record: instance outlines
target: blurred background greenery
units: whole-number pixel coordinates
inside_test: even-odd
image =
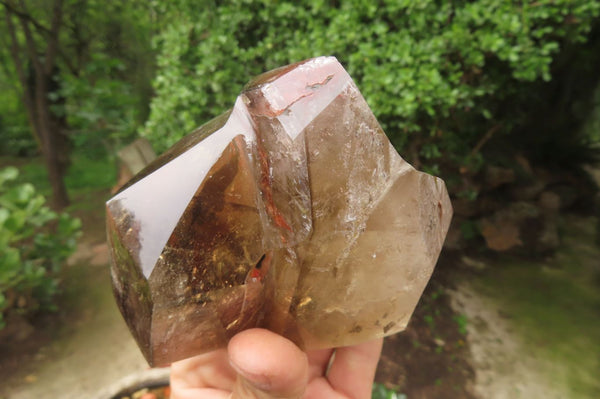
[[[190,131],[228,109],[249,78],[272,68],[320,55],[335,55],[351,74],[399,153],[416,167],[445,178],[457,212],[444,256],[468,267],[478,258],[530,263],[513,276],[503,267],[503,279],[539,278],[535,275],[521,276],[523,269],[538,271],[540,264],[559,255],[570,232],[565,214],[585,215],[587,224],[598,223],[597,173],[600,145],[600,1],[552,0],[513,2],[494,0],[459,1],[349,0],[278,1],[262,0],[206,1],[0,0],[0,169],[0,330],[15,314],[33,322],[40,313],[57,309],[55,295],[65,288],[65,260],[75,251],[77,236],[101,232],[102,206],[118,178],[118,150],[141,136],[147,138],[159,154]],[[587,294],[575,307],[584,310],[581,316],[594,318],[598,295]],[[532,315],[549,303],[546,297],[533,299]],[[599,332],[597,320],[581,327],[591,334]],[[383,386],[377,386],[373,394],[388,397]],[[553,299],[565,287],[551,285]],[[599,393],[597,383],[584,392]],[[519,302],[525,288],[517,285]],[[597,285],[597,273],[587,283]],[[577,297],[580,285],[570,294]]]

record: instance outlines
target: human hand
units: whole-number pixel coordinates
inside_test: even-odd
[[[371,392],[376,366],[381,353],[382,339],[348,347],[337,348],[331,366],[327,369],[334,350],[330,349],[313,351],[305,353],[289,340],[272,332],[262,329],[251,329],[239,333],[230,340],[227,349],[222,349],[171,364],[171,399],[305,399],[367,399],[371,397]]]

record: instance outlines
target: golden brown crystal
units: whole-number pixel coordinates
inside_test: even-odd
[[[108,234],[112,251],[112,280],[117,303],[149,364],[161,365],[223,346],[234,334],[246,328],[263,327],[285,335],[306,349],[348,345],[403,330],[433,270],[453,213],[443,181],[415,170],[396,153],[346,70],[332,57],[320,57],[269,72],[253,80],[238,98],[232,110],[199,128],[146,168],[107,203]]]

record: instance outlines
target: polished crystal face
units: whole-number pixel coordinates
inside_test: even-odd
[[[334,57],[320,57],[265,73],[249,83],[235,103],[233,109],[199,128],[152,163],[107,202],[107,226],[112,255],[112,281],[119,308],[150,365],[160,365],[222,347],[235,334],[247,328],[263,327],[284,335],[306,349],[343,346],[391,334],[404,329],[437,261],[451,218],[452,209],[443,180],[415,170],[395,152],[354,82]]]

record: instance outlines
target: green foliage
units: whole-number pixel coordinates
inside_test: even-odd
[[[31,155],[36,152],[37,146],[33,136],[29,130],[26,115],[23,109],[19,106],[20,102],[19,93],[11,78],[7,74],[8,63],[4,63],[5,68],[0,68],[0,102],[0,154],[4,155],[17,156]],[[2,55],[0,51],[0,62],[2,62]]]
[[[590,140],[598,145],[600,144],[600,84],[598,84],[593,93],[591,115],[586,121],[583,127],[583,130],[585,134]]]
[[[4,315],[11,311],[25,314],[40,310],[53,308],[52,298],[58,292],[58,274],[64,261],[75,249],[81,225],[80,221],[64,213],[58,214],[49,209],[45,204],[45,198],[37,193],[34,187],[29,183],[15,184],[19,172],[13,166],[0,170],[0,328],[4,327]]]
[[[72,156],[71,163],[64,178],[69,195],[76,196],[82,192],[86,192],[104,190],[108,190],[115,184],[117,175],[117,164],[105,154],[103,158],[97,157],[89,157],[89,151],[78,151]],[[27,158],[9,158],[0,158],[0,169],[5,165],[11,165],[18,166],[19,172],[19,180],[28,182],[34,186],[38,194],[45,196],[51,196],[51,190],[46,167],[43,160],[39,157]]]
[[[80,76],[66,75],[62,83],[61,95],[68,99],[64,112],[68,118],[71,139],[75,148],[85,151],[86,155],[96,158],[102,157],[108,152],[113,152],[115,148],[132,140],[136,133],[138,108],[136,104],[137,98],[133,95],[130,83],[111,76],[115,70],[121,70],[125,68],[124,64],[118,60],[101,53],[92,54],[92,60],[87,63]]]
[[[462,335],[466,335],[467,333],[467,328],[468,320],[466,315],[462,314],[458,314],[458,315],[453,316],[453,320],[457,323],[459,331]]]
[[[62,26],[59,37],[59,52],[52,82],[48,86],[48,97],[50,104],[50,111],[61,123],[61,130],[69,138],[70,146],[65,146],[62,156],[67,156],[68,149],[74,148],[76,152],[82,153],[91,158],[99,159],[115,153],[117,149],[135,139],[137,127],[147,118],[149,101],[152,93],[151,82],[154,71],[154,53],[151,47],[151,40],[154,17],[145,1],[64,0],[62,4]],[[8,39],[0,49],[0,135],[0,155],[20,156],[33,155],[38,146],[28,124],[24,104],[20,104],[23,92],[32,89],[22,87],[8,43],[9,31],[4,17],[5,7],[0,4],[0,35]],[[27,21],[35,19],[36,25],[31,27],[36,48],[45,49],[49,37],[35,26],[50,27],[52,22],[52,1],[43,2],[27,0],[14,7],[24,10]],[[17,35],[22,48],[25,54],[25,35]],[[31,81],[31,71],[26,70],[27,78]]]
[[[76,151],[92,158],[99,159],[115,154],[117,149],[131,142],[137,135],[136,129],[146,118],[151,92],[150,84],[154,69],[154,53],[151,48],[151,32],[152,24],[150,12],[144,2],[110,2],[93,0],[82,5],[79,13],[71,16],[81,27],[83,39],[88,44],[75,73],[61,73],[60,88],[54,95],[65,99],[64,105],[57,112],[63,112],[67,119],[71,141]],[[79,44],[74,38],[64,37],[65,44],[76,48]]]
[[[377,383],[373,385],[372,394],[372,399],[406,399],[407,397],[406,395],[398,393],[392,390],[385,387],[384,385]]]
[[[65,182],[70,193],[79,190],[87,191],[92,190],[108,190],[115,184],[117,175],[117,167],[116,163],[106,157],[94,159],[78,154],[74,154],[70,167],[65,178]]]
[[[479,233],[479,228],[477,223],[473,221],[469,220],[466,220],[460,223],[460,230],[463,238],[466,240],[470,240],[478,236],[480,232]]]
[[[8,119],[13,119],[7,121],[3,119],[0,120],[0,136],[2,139],[0,142],[0,154],[14,156],[33,155],[37,150],[37,145],[27,126],[27,123],[22,119],[14,122],[14,118],[5,118]]]
[[[408,147],[407,157],[423,162],[435,173],[443,160],[453,166],[470,164],[478,154],[473,150],[488,131],[506,132],[527,116],[520,112],[507,112],[528,102],[533,82],[551,80],[551,64],[565,43],[579,43],[584,41],[600,11],[600,1],[566,0],[516,3],[494,0],[446,2],[428,1],[298,1],[241,0],[221,2],[180,0],[172,3],[155,3],[156,11],[170,19],[154,41],[159,50],[158,71],[154,84],[157,96],[152,100],[150,117],[142,131],[155,145],[158,150],[164,150],[198,125],[216,116],[232,105],[236,95],[251,76],[275,67],[320,55],[335,55],[346,67],[355,80],[378,118],[398,148]]]

